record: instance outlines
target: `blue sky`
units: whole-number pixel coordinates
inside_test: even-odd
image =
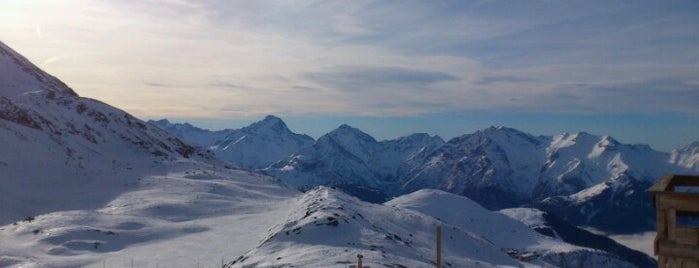
[[[239,127],[272,113],[283,118],[294,131],[318,136],[346,122],[382,140],[417,132],[425,132],[449,138],[494,125],[504,125],[535,134],[549,135],[582,130],[596,134],[608,134],[626,143],[646,143],[665,152],[699,139],[699,1],[227,1],[150,0],[0,1],[0,39],[44,69],[63,80],[83,96],[99,99],[146,119],[168,118],[214,129]]]

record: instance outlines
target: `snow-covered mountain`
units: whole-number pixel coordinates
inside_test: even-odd
[[[642,181],[654,181],[673,167],[667,163],[668,155],[651,149],[642,145],[624,145],[607,136],[596,136],[585,133],[565,134],[552,137],[541,136],[537,137],[509,128],[493,127],[488,129],[454,138],[427,157],[425,162],[418,165],[403,179],[408,190],[423,188],[437,188],[468,196],[489,208],[499,208],[516,206],[554,196],[573,194],[607,181],[612,181],[623,176],[630,176]]]
[[[313,145],[294,152],[278,136],[268,135],[288,157],[283,157],[264,170],[266,174],[279,178],[302,189],[309,189],[319,185],[333,186],[366,200],[379,203],[391,197],[426,188],[439,189],[469,197],[490,209],[497,209],[530,205],[543,209],[575,224],[591,226],[605,231],[626,233],[653,229],[654,223],[650,199],[644,192],[653,182],[665,173],[697,173],[698,146],[694,144],[669,154],[653,150],[647,145],[623,144],[608,136],[598,136],[583,132],[548,136],[535,136],[507,127],[493,127],[457,137],[445,142],[440,137],[423,134],[415,134],[393,140],[379,141],[358,129],[343,125],[318,139]],[[632,224],[620,224],[612,219],[619,213],[630,217]],[[245,138],[253,139],[257,135],[249,134]],[[248,152],[247,148],[238,152]]]
[[[398,154],[377,154],[383,144],[358,130],[345,125],[318,140],[313,147],[300,151],[290,158],[273,165],[267,172],[292,184],[308,188],[317,185],[336,185],[342,188],[352,188],[349,192],[369,200],[380,200],[381,195],[394,196],[425,188],[440,189],[469,197],[491,210],[531,204],[561,217],[576,225],[592,226],[606,231],[624,233],[654,229],[654,217],[651,200],[644,190],[665,173],[690,172],[685,161],[683,166],[671,162],[669,154],[653,150],[646,145],[623,145],[611,137],[592,135],[584,132],[551,136],[533,136],[511,128],[495,127],[454,138],[445,143],[423,136]],[[621,224],[614,219],[620,215],[628,216],[631,221]],[[377,166],[378,159],[390,159],[391,165]],[[687,155],[676,159],[691,159]]]
[[[451,139],[447,143],[423,158],[422,163],[414,163],[409,171],[401,179],[402,187],[408,192],[424,188],[436,188],[467,196],[488,208],[499,208],[516,206],[527,202],[530,198],[530,194],[537,183],[538,173],[545,160],[544,153],[547,141],[545,137],[535,137],[513,129],[501,127],[492,127],[484,130]]]
[[[649,256],[642,252],[630,249],[605,236],[595,234],[580,228],[576,227],[561,219],[551,214],[532,208],[512,208],[498,211],[499,213],[523,223],[534,230],[544,235],[562,240],[567,243],[583,247],[593,248],[612,253],[633,264],[639,267],[657,267],[657,262]]]
[[[222,140],[236,131],[232,129],[228,129],[213,131],[196,127],[188,123],[172,123],[166,119],[162,119],[160,120],[149,120],[147,123],[154,125],[166,131],[175,136],[192,144],[205,148],[212,146],[218,141]]]
[[[149,122],[187,141],[211,150],[220,159],[228,161],[249,169],[259,169],[267,167],[301,149],[312,145],[315,141],[310,136],[293,133],[281,119],[275,116],[269,115],[262,120],[240,129],[228,129],[216,131],[207,130],[195,127],[188,123],[174,124],[165,119]]]
[[[98,207],[124,191],[124,185],[129,183],[145,169],[157,173],[157,162],[169,161],[176,158],[197,157],[203,159],[209,156],[165,132],[149,125],[125,112],[98,101],[79,97],[74,91],[54,77],[45,73],[4,44],[0,43],[0,145],[0,225],[32,215],[63,209],[74,209]],[[107,188],[104,192],[97,189]]]
[[[211,148],[219,158],[250,168],[257,169],[266,167],[289,155],[301,149],[312,145],[314,141],[310,136],[293,133],[281,119],[270,115],[263,120],[252,124],[239,130],[235,130],[223,139],[216,142]]]
[[[408,189],[425,188],[438,188],[470,197],[488,208],[495,209],[531,204],[567,220],[576,225],[586,225],[612,232],[626,233],[654,229],[654,214],[651,199],[644,191],[657,179],[665,173],[677,172],[679,167],[668,162],[669,154],[652,150],[648,146],[622,144],[608,136],[597,136],[585,133],[566,134],[549,137],[535,137],[513,129],[496,127],[455,138],[426,158],[426,162],[416,166],[403,180]],[[622,223],[616,220],[620,215],[629,220]]]
[[[495,212],[488,211],[466,198],[435,190],[424,190],[392,200],[384,205],[367,203],[338,191],[323,186],[309,191],[297,201],[284,221],[272,228],[258,246],[230,263],[225,267],[344,267],[351,263],[355,263],[357,254],[362,254],[364,265],[375,267],[429,267],[434,265],[435,254],[436,226],[442,226],[442,262],[447,267],[501,267],[505,266],[556,267],[635,267],[617,256],[606,252],[572,245],[537,233],[521,223]]]
[[[124,267],[133,266],[142,267],[163,264],[170,266],[196,266],[199,256],[204,264],[220,264],[225,256],[244,253],[248,248],[245,243],[231,244],[230,237],[241,237],[244,241],[258,239],[266,230],[266,221],[274,222],[280,210],[285,211],[287,200],[298,195],[298,191],[283,186],[274,179],[245,171],[225,168],[209,154],[185,143],[159,128],[149,125],[123,111],[98,101],[80,97],[62,82],[42,71],[4,44],[0,44],[0,188],[0,267]],[[246,228],[229,228],[232,221]]]
[[[319,185],[338,187],[365,200],[381,202],[398,191],[391,191],[399,187],[396,179],[411,162],[419,162],[422,157],[443,144],[441,138],[424,134],[415,134],[397,139],[379,142],[369,135],[355,128],[346,125],[342,125],[331,132],[319,138],[313,146],[305,148],[278,162],[265,170],[266,173],[279,178],[293,185],[307,189]]]
[[[699,173],[699,140],[685,147],[680,149],[676,149],[671,152],[670,162],[679,166],[686,168],[690,170],[694,173]]]

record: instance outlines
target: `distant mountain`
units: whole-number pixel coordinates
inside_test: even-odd
[[[195,127],[187,123],[179,124],[174,124],[165,119],[148,122],[190,142],[211,150],[219,158],[250,169],[259,169],[264,168],[288,156],[302,148],[311,146],[315,141],[310,136],[293,133],[281,119],[271,115],[242,129],[229,129],[217,131],[211,131]]]
[[[164,131],[149,125],[125,112],[98,101],[80,97],[70,88],[54,77],[44,72],[0,41],[0,145],[0,212],[0,225],[32,215],[62,209],[74,209],[97,206],[124,191],[123,185],[130,182],[125,177],[133,177],[156,162],[170,161],[174,159],[197,157],[203,159],[209,156]],[[154,168],[147,168],[149,172],[161,172]],[[109,191],[95,191],[105,186]]]
[[[640,145],[624,145],[607,136],[596,136],[585,133],[567,134],[550,137],[536,137],[513,129],[501,127],[494,127],[471,134],[464,135],[453,139],[427,157],[425,162],[418,165],[403,178],[407,191],[423,188],[438,188],[470,197],[487,207],[493,209],[516,206],[553,196],[570,195],[607,181],[612,181],[623,176],[631,176],[642,181],[651,182],[672,168],[667,162],[668,155]]]
[[[188,123],[172,123],[166,119],[162,119],[157,121],[151,120],[147,121],[148,123],[156,126],[192,144],[205,148],[212,146],[218,141],[222,140],[227,136],[235,132],[235,130],[229,129],[220,130],[216,131],[212,131],[196,127]]]
[[[607,136],[596,136],[585,133],[565,134],[552,137],[535,137],[513,129],[497,127],[454,138],[427,157],[425,162],[414,167],[403,180],[408,191],[421,188],[436,188],[467,196],[493,210],[530,204],[563,218],[576,225],[589,226],[612,232],[626,233],[654,229],[654,213],[652,201],[644,191],[664,173],[676,172],[678,167],[668,163],[669,154],[655,151],[644,145],[624,145]],[[615,220],[622,215],[628,220],[623,222]]]
[[[233,162],[242,166],[255,169],[264,168],[293,153],[301,149],[312,145],[314,141],[310,136],[293,133],[282,120],[274,116],[268,116],[263,120],[252,124],[252,125],[233,131],[223,139],[218,141],[214,145],[210,147],[219,158]]]
[[[531,194],[538,181],[540,168],[545,161],[544,151],[547,145],[546,137],[535,137],[513,129],[501,127],[493,127],[474,133],[461,136],[450,140],[444,145],[422,158],[422,162],[413,163],[407,173],[401,178],[402,188],[407,192],[425,188],[442,189],[446,191],[467,196],[488,208],[493,209],[517,206],[531,200]]]
[[[617,256],[603,251],[573,245],[539,234],[521,223],[498,213],[486,210],[474,202],[465,198],[439,191],[425,190],[397,198],[383,205],[366,203],[339,191],[323,187],[319,187],[309,191],[296,202],[286,219],[276,225],[256,247],[225,266],[230,268],[245,267],[284,267],[288,266],[311,267],[340,267],[356,262],[356,254],[362,253],[364,265],[374,267],[429,267],[434,265],[435,227],[442,226],[442,261],[445,267],[522,267],[534,265],[548,267],[636,267]]]
[[[264,171],[268,174],[280,178],[284,181],[302,188],[311,188],[318,185],[326,185],[340,188],[365,200],[376,202],[383,202],[390,196],[398,193],[399,185],[396,179],[411,162],[417,162],[419,158],[445,143],[437,136],[432,137],[426,134],[415,134],[394,140],[379,142],[369,135],[355,128],[343,125],[319,138],[313,146],[305,148],[276,163]]]
[[[699,173],[699,140],[683,148],[673,150],[671,153],[670,162],[679,166],[686,168],[690,170],[694,173]]]
[[[393,140],[379,141],[358,129],[343,125],[318,139],[312,146],[287,146],[293,143],[273,131],[267,131],[268,144],[274,144],[282,157],[275,161],[267,153],[269,166],[263,172],[303,189],[309,189],[319,185],[334,186],[370,202],[383,202],[389,198],[421,189],[439,189],[469,197],[491,210],[527,205],[539,208],[580,226],[590,226],[611,232],[626,233],[653,229],[655,225],[651,199],[644,192],[657,179],[665,173],[696,173],[697,148],[696,144],[669,154],[653,150],[647,145],[623,144],[609,136],[598,136],[583,132],[548,136],[534,136],[511,128],[493,127],[457,137],[445,142],[440,137],[423,134],[415,134]],[[220,151],[223,146],[243,137],[253,139],[261,135],[256,133],[229,135],[228,143],[220,143],[216,148]],[[256,147],[258,143],[252,142],[232,152],[243,154]],[[243,157],[232,157],[216,152],[225,159],[243,162]],[[619,215],[626,215],[630,220],[622,224],[614,220]],[[251,165],[260,169],[263,164]],[[255,124],[247,128],[259,128]],[[259,150],[265,152],[273,149]]]

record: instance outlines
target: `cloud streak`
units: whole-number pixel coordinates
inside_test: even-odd
[[[699,18],[691,11],[699,8],[695,1],[677,1],[672,4],[644,1],[632,5],[590,1],[572,2],[526,2],[505,4],[495,1],[424,2],[409,1],[399,4],[383,1],[307,1],[296,3],[284,1],[152,0],[148,1],[80,1],[68,3],[22,1],[0,10],[0,38],[35,62],[44,62],[48,71],[66,81],[81,95],[101,99],[144,117],[173,117],[192,116],[212,118],[261,116],[265,114],[398,116],[469,111],[530,111],[554,113],[587,113],[670,112],[699,115],[696,80],[699,75]],[[157,94],[165,85],[169,96]]]
[[[339,89],[345,91],[377,90],[390,89],[400,90],[400,88],[423,88],[432,84],[441,82],[458,80],[459,78],[453,75],[441,72],[425,71],[411,69],[399,67],[380,67],[358,66],[340,66],[326,72],[314,72],[302,75],[307,79],[326,87]]]

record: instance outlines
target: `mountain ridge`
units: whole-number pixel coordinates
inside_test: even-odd
[[[263,169],[263,172],[303,189],[309,189],[318,185],[334,186],[367,200],[380,203],[391,197],[426,188],[440,189],[469,197],[492,210],[526,205],[538,207],[578,225],[606,228],[613,233],[652,229],[653,224],[649,219],[654,215],[650,207],[642,204],[651,203],[642,191],[665,173],[689,173],[696,166],[697,150],[690,146],[682,150],[675,150],[672,154],[656,151],[644,144],[623,144],[608,135],[594,135],[583,131],[549,136],[535,136],[509,127],[493,126],[444,141],[440,137],[426,134],[415,134],[391,140],[378,141],[361,130],[343,124],[316,140],[311,146],[303,147]],[[621,198],[628,195],[615,193],[625,189],[640,209],[634,211],[637,226],[624,230],[622,226],[597,223],[610,221],[615,209],[630,210],[620,199],[609,206],[602,204],[606,199],[597,196]],[[581,209],[594,203],[601,209]]]
[[[46,73],[0,42],[0,88],[0,140],[4,146],[0,153],[0,173],[4,175],[0,183],[0,203],[13,205],[0,205],[0,225],[31,215],[50,212],[56,209],[94,207],[125,190],[115,186],[126,183],[125,177],[135,176],[139,167],[149,166],[154,162],[164,162],[179,158],[211,159],[211,155],[201,151],[164,131],[150,125],[123,111],[96,100],[81,97],[61,81]],[[101,184],[111,187],[102,197],[94,196],[95,204],[80,201],[81,194],[92,196],[90,192]],[[55,176],[61,179],[54,181],[47,179]],[[25,204],[45,204],[42,206],[29,206]],[[63,200],[64,205],[52,200]]]

